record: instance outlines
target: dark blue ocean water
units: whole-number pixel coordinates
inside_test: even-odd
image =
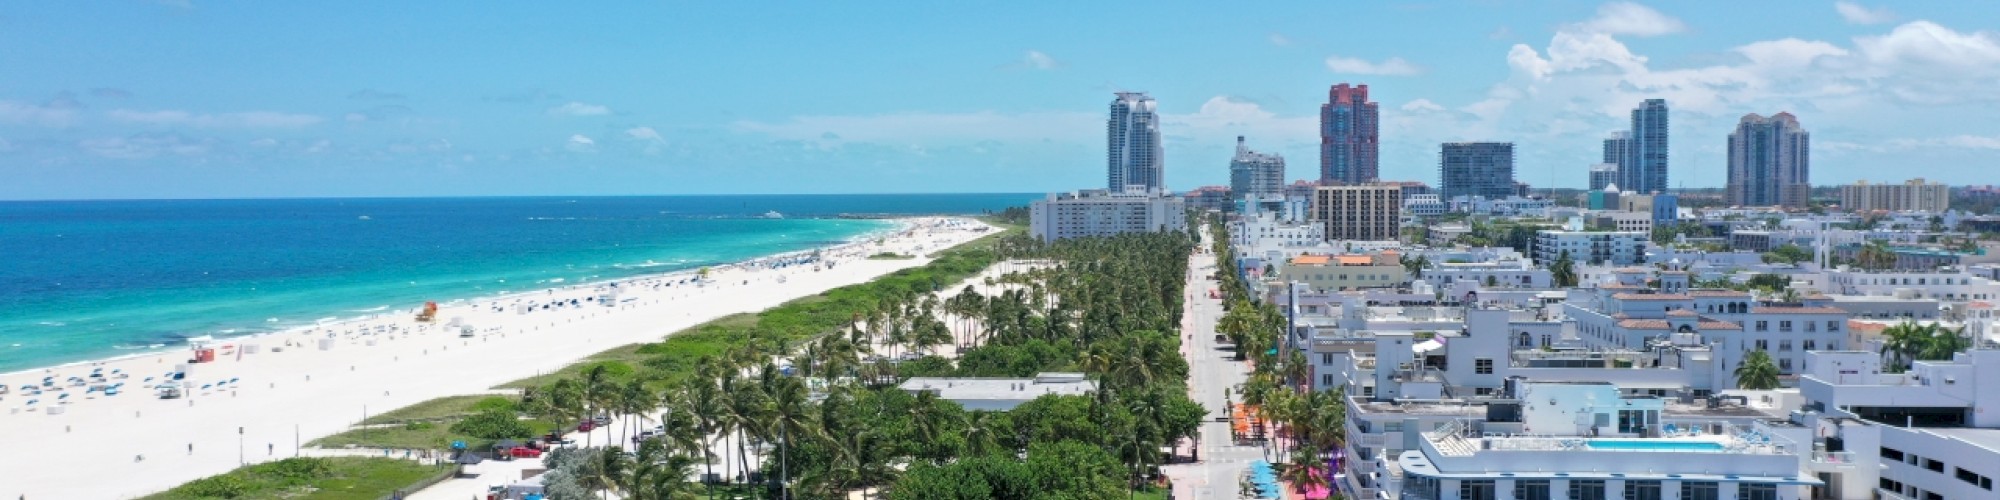
[[[0,372],[142,351],[133,349],[199,335],[239,335],[416,306],[425,300],[443,301],[539,288],[558,278],[570,283],[679,270],[836,243],[891,226],[883,221],[832,218],[842,214],[972,214],[1026,204],[1035,194],[957,194],[953,195],[839,195],[504,198],[232,200],[0,202]],[[784,219],[760,218],[769,210],[783,213]]]

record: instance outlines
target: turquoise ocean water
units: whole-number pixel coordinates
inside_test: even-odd
[[[550,287],[554,280],[575,283],[673,271],[834,244],[893,227],[886,221],[835,218],[840,215],[974,214],[1026,204],[1035,194],[957,194],[953,195],[839,195],[529,198],[347,199],[0,202],[0,372],[140,352],[196,335],[239,335],[284,329],[326,318],[352,318],[392,309],[408,310],[427,300],[445,301]],[[774,210],[785,218],[763,218]]]

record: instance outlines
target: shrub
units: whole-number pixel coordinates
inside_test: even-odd
[[[490,411],[518,412],[516,403],[512,400],[508,398],[499,396],[494,396],[479,400],[472,405],[471,410],[478,413],[484,413]]]
[[[534,434],[534,430],[518,418],[515,413],[503,411],[486,411],[455,423],[449,428],[452,432],[485,439],[501,439],[526,437]]]
[[[198,498],[222,498],[229,499],[238,498],[248,493],[249,487],[243,480],[233,475],[221,475],[198,479],[175,489],[186,496]]]

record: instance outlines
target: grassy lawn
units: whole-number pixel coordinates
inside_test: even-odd
[[[913,258],[913,256],[900,254],[889,252],[883,252],[868,256],[867,259],[874,260],[905,260]]]
[[[432,466],[406,460],[353,457],[297,458],[248,466],[220,475],[195,480],[162,493],[146,496],[141,500],[163,500],[229,498],[254,500],[273,499],[306,500],[375,500],[450,471],[450,466]]]
[[[456,417],[433,422],[412,422],[404,424],[352,429],[347,431],[311,441],[308,446],[327,448],[342,448],[350,446],[384,448],[445,449],[454,441],[465,441],[470,449],[479,450],[489,449],[496,440],[480,438],[455,433],[450,430],[451,424],[457,422]],[[560,427],[552,422],[537,420],[527,420],[527,425],[539,433]],[[515,440],[522,441],[535,436],[518,436]]]
[[[496,398],[514,402],[519,402],[519,395],[465,395],[461,396],[450,396],[429,400],[380,414],[370,416],[362,424],[398,424],[410,421],[433,421],[466,416],[476,413],[473,407],[478,402],[491,398]]]

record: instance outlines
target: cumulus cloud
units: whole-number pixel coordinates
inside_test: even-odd
[[[1444,107],[1434,102],[1427,99],[1420,98],[1402,105],[1400,109],[1407,112],[1432,112],[1445,111]]]
[[[1324,61],[1329,70],[1339,73],[1365,75],[1406,76],[1421,74],[1424,69],[1399,57],[1392,57],[1379,63],[1369,61],[1364,59],[1336,56],[1330,56]]]
[[[596,152],[597,148],[596,141],[589,137],[579,134],[574,134],[565,143],[565,149],[573,152],[586,153]]]
[[[661,133],[651,127],[645,126],[639,126],[626,129],[623,133],[627,139],[640,145],[641,151],[647,154],[657,154],[666,143]]]
[[[547,109],[548,114],[560,116],[596,116],[607,115],[612,112],[608,107],[601,105],[588,104],[576,101],[573,101]]]
[[[1835,6],[1836,12],[1846,21],[1853,24],[1881,24],[1896,21],[1896,15],[1887,8],[1871,9],[1854,2],[1846,1],[1836,1]]]
[[[1051,56],[1038,50],[1028,50],[1024,54],[1021,60],[1012,65],[1017,68],[1037,70],[1053,70],[1062,67],[1062,63]]]
[[[316,115],[263,111],[209,114],[175,110],[140,111],[121,109],[109,112],[106,116],[114,121],[136,124],[161,126],[180,125],[207,128],[296,128],[309,126],[321,123],[324,119]]]
[[[1683,21],[1661,13],[1653,9],[1636,3],[1626,2],[1612,2],[1600,6],[1595,17],[1575,25],[1577,31],[1610,35],[1626,35],[1648,37],[1684,32],[1687,28]]]
[[[1268,149],[1287,144],[1300,144],[1317,141],[1317,116],[1281,116],[1255,102],[1229,96],[1214,96],[1203,102],[1197,112],[1189,114],[1161,114],[1163,134],[1186,141],[1212,141],[1246,134]]]

